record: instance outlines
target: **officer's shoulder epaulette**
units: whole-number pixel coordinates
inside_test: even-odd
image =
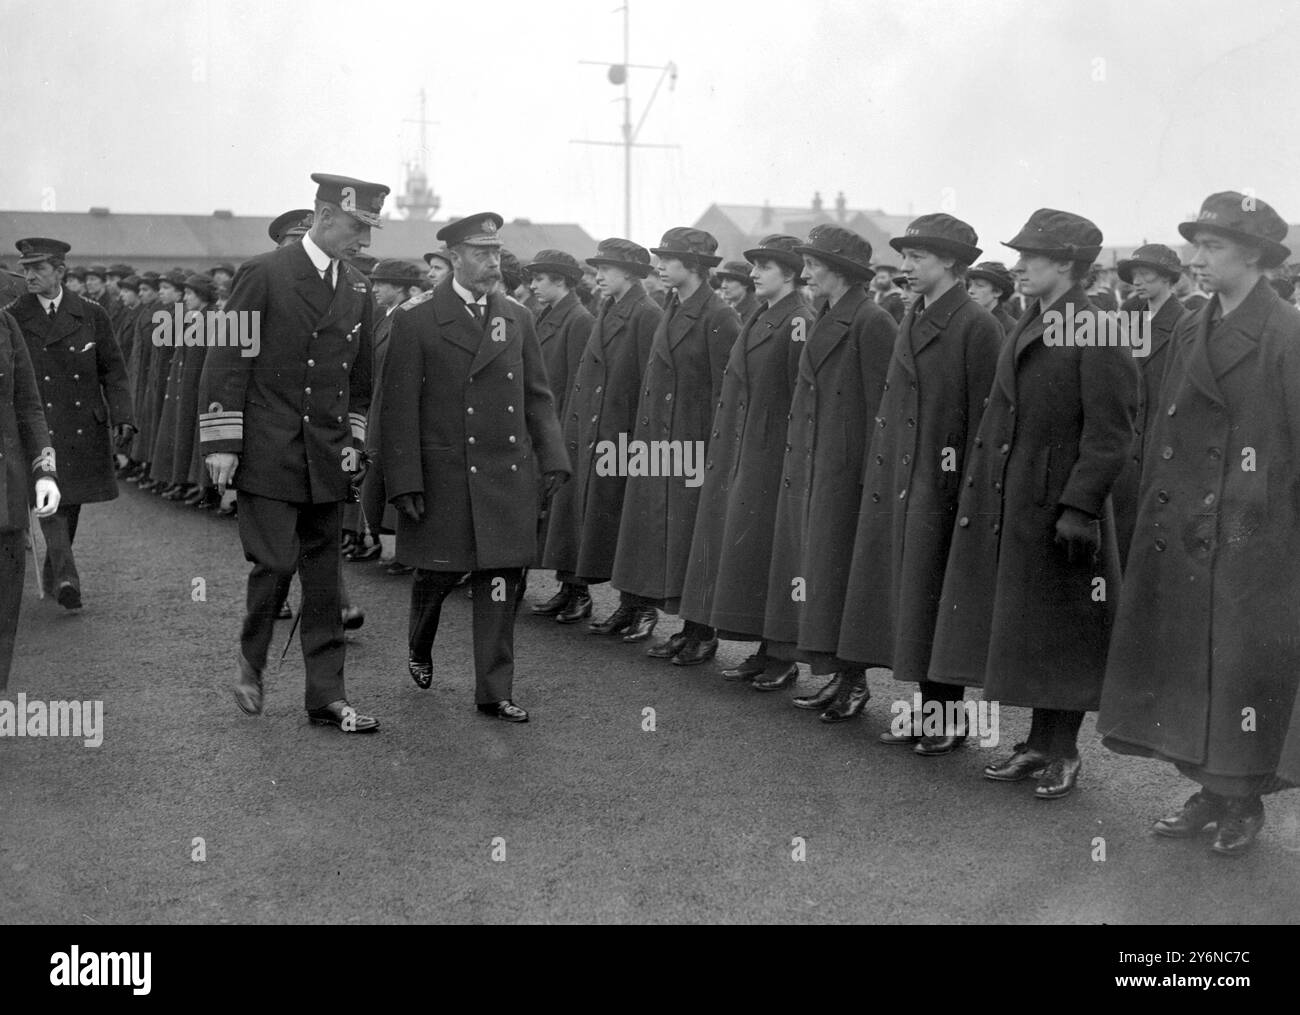
[[[410,310],[430,300],[434,295],[433,290],[427,290],[409,299],[400,305],[400,310]]]

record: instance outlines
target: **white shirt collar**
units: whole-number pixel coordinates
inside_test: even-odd
[[[51,304],[55,307],[56,313],[60,306],[64,293],[63,287],[61,286],[58,294],[52,299],[43,295],[38,295],[38,299],[43,310],[48,314]]]
[[[316,244],[308,233],[303,235],[302,244],[304,249],[318,272],[325,272],[334,260]]]
[[[483,306],[487,305],[487,294],[477,297],[469,290],[460,284],[453,274],[452,279],[453,289],[462,300],[467,304],[476,303]]]

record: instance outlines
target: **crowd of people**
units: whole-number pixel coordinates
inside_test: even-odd
[[[1031,714],[1029,737],[983,769],[990,781],[1033,781],[1038,800],[1066,797],[1080,779],[1079,728],[1089,711],[1110,750],[1166,761],[1199,787],[1188,801],[1154,824],[1157,834],[1187,839],[1213,826],[1212,851],[1232,857],[1250,849],[1264,824],[1264,795],[1300,784],[1300,636],[1300,328],[1283,219],[1262,200],[1227,191],[1209,196],[1196,219],[1177,226],[1192,254],[1149,243],[1111,269],[1098,265],[1103,232],[1082,214],[1040,208],[1006,245],[1020,256],[1013,266],[983,259],[976,230],[947,213],[921,215],[882,253],[841,224],[816,225],[807,236],[770,235],[725,264],[709,232],[675,226],[654,247],[609,237],[585,263],[565,250],[545,250],[523,265],[501,246],[502,217],[488,211],[451,222],[422,265],[364,256],[389,188],[318,173],[315,205],[276,218],[268,253],[202,274],[67,267],[68,244],[38,237],[18,242],[28,291],[0,316],[0,349],[10,360],[4,437],[34,463],[31,478],[9,470],[4,535],[25,530],[29,495],[48,549],[42,580],[66,609],[82,606],[72,549],[80,505],[117,496],[119,482],[191,507],[237,517],[251,571],[234,695],[246,714],[261,715],[270,633],[298,573],[308,718],[356,734],[380,728],[346,698],[344,630],[365,620],[345,592],[345,564],[370,563],[411,579],[407,673],[421,689],[432,686],[441,605],[457,586],[472,598],[476,705],[486,716],[525,723],[529,713],[514,701],[514,626],[530,576],[553,571],[559,589],[529,612],[627,646],[650,642],[666,612],[683,623],[646,654],[680,668],[711,662],[722,640],[756,644],[752,655],[719,676],[767,693],[792,688],[804,664],[821,686],[791,701],[831,725],[859,717],[870,699],[866,670],[882,666],[916,689],[914,710],[879,739],[927,759],[958,751],[971,734],[966,688]],[[251,312],[260,320],[260,351],[204,340],[158,344],[156,313],[179,304],[182,321]],[[595,618],[591,588],[608,582],[619,593],[616,610]],[[7,674],[18,610],[7,601],[2,661]],[[5,566],[23,576],[9,539]]]

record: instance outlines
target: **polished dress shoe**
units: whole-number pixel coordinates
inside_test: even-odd
[[[1012,755],[1001,761],[985,767],[984,777],[993,781],[1015,782],[1027,778],[1040,776],[1046,768],[1050,760],[1045,752],[1029,748],[1027,744],[1021,743],[1014,746]]]
[[[83,606],[79,590],[73,583],[65,581],[59,585],[56,595],[56,601],[67,610],[80,610]]]
[[[966,734],[946,734],[941,736],[922,736],[914,746],[914,753],[927,757],[943,756],[951,753],[966,741]]]
[[[1056,758],[1051,760],[1040,776],[1035,791],[1035,798],[1047,800],[1060,798],[1068,794],[1074,789],[1081,770],[1081,759],[1077,756],[1073,758]]]
[[[823,709],[837,698],[843,678],[843,674],[836,672],[820,690],[809,696],[796,697],[791,701],[795,708],[810,710],[818,710]]]
[[[1238,856],[1249,850],[1254,844],[1265,822],[1265,814],[1262,799],[1253,797],[1228,799],[1224,812],[1218,823],[1218,829],[1211,848],[1214,854],[1225,856]]]
[[[406,565],[395,560],[389,563],[385,569],[386,573],[391,576],[403,576],[413,574],[415,567]]]
[[[344,560],[352,563],[356,563],[372,561],[379,557],[382,551],[382,546],[376,541],[367,545],[355,544],[350,553],[343,554]]]
[[[357,546],[357,537],[355,533],[348,532],[342,535],[340,542],[340,551],[342,556],[346,559],[350,554],[354,552]]]
[[[759,655],[750,655],[737,667],[724,670],[720,673],[724,680],[731,681],[741,681],[750,682],[763,675],[766,669],[767,658]]]
[[[233,688],[236,701],[240,709],[247,715],[261,715],[263,710],[263,674],[252,666],[241,654],[239,661],[239,676]]]
[[[433,675],[433,668],[431,664],[418,661],[413,655],[408,655],[408,673],[420,689],[429,689],[432,683]]]
[[[635,643],[644,641],[649,639],[657,625],[659,616],[657,608],[653,607],[644,607],[636,610],[635,617],[625,630],[622,640],[626,643]]]
[[[841,681],[839,694],[829,707],[818,716],[821,722],[830,724],[848,721],[859,715],[870,697],[870,693],[865,676],[863,673],[860,677],[853,677]]]
[[[576,592],[571,597],[567,606],[563,611],[556,615],[556,621],[561,624],[569,625],[577,623],[590,617],[592,613],[592,600],[589,594]]]
[[[341,614],[342,624],[345,630],[356,630],[363,626],[365,619],[365,614],[362,608],[354,606],[347,606],[342,609]]]
[[[147,491],[151,492],[160,485],[160,481],[147,475],[139,481],[138,488],[143,491]]]
[[[476,707],[480,713],[505,721],[517,723],[529,722],[529,716],[526,711],[509,700],[505,700],[492,704],[480,704]]]
[[[770,692],[780,690],[794,685],[797,680],[799,671],[797,664],[792,663],[784,670],[771,676],[764,676],[754,679],[751,684],[752,689],[762,692]]]
[[[185,484],[175,484],[162,494],[162,499],[169,501],[181,501],[188,497],[192,491],[191,487]]]
[[[878,735],[878,741],[883,744],[894,746],[918,746],[924,737],[919,733],[896,734],[892,728]],[[922,713],[914,711],[912,716],[910,730],[922,730]]]
[[[337,727],[346,733],[370,733],[379,730],[379,721],[373,717],[361,714],[343,698],[321,708],[307,710],[307,716],[312,725],[331,725]]]
[[[1208,826],[1219,822],[1225,813],[1229,802],[1226,798],[1210,794],[1203,790],[1189,798],[1179,812],[1158,819],[1153,826],[1153,831],[1159,836],[1173,838],[1188,838],[1196,836]]]
[[[658,659],[671,659],[685,647],[688,639],[684,632],[678,632],[665,641],[658,643],[647,650],[647,656]]]
[[[208,497],[208,490],[201,487],[195,487],[189,494],[182,498],[182,502],[187,506],[193,507],[197,507]]]
[[[701,664],[713,658],[716,654],[719,644],[718,638],[714,637],[706,640],[696,639],[688,639],[681,649],[671,659],[671,664],[678,666],[692,666]]]
[[[538,616],[555,616],[561,613],[569,606],[571,598],[571,590],[569,584],[562,584],[558,592],[544,603],[534,604],[531,608],[531,614]]]
[[[282,602],[275,616],[275,620],[290,620],[294,617],[291,609],[287,601]]]
[[[599,635],[620,635],[625,633],[636,619],[636,611],[632,606],[620,605],[610,616],[600,621],[594,621],[588,625],[589,633]]]

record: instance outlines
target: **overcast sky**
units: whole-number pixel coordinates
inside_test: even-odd
[[[1177,241],[1176,225],[1213,190],[1250,188],[1290,221],[1300,221],[1300,4],[1190,0],[912,0],[908,2],[631,0],[632,63],[677,63],[676,87],[662,87],[638,139],[681,148],[640,150],[634,160],[633,238],[649,246],[669,226],[692,223],[712,202],[804,205],[820,189],[829,206],[841,189],[851,205],[902,214],[947,210],[972,223],[992,257],[1035,207],[1059,207],[1092,217],[1110,242]],[[342,3],[337,0],[0,0],[0,208],[84,211],[96,204],[120,212],[273,214],[311,201],[311,171],[343,173],[401,186],[403,161],[416,153],[419,89],[430,95],[430,170],[445,216],[489,209],[538,221],[577,221],[596,237],[623,233],[621,151],[570,144],[571,139],[619,140],[620,92],[590,60],[622,60],[621,0]],[[633,122],[640,117],[659,74],[633,70]]]

